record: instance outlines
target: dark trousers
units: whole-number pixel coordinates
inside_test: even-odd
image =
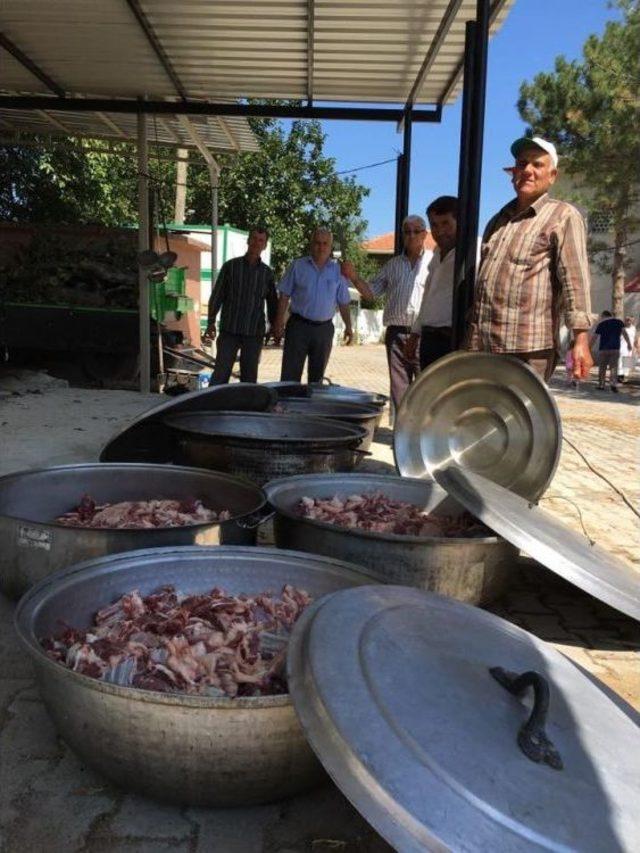
[[[301,382],[305,361],[308,357],[308,382],[320,382],[323,378],[332,348],[334,331],[334,325],[331,320],[321,323],[312,323],[297,315],[293,314],[288,320],[285,334],[281,373],[281,381]]]
[[[554,372],[557,362],[557,352],[553,349],[548,350],[544,350],[532,352],[523,352],[509,353],[530,366],[539,376],[547,384]]]
[[[404,345],[410,334],[410,328],[401,326],[388,326],[385,335],[385,344],[389,369],[391,397],[396,411],[405,392],[419,371],[419,364],[418,359],[408,360],[404,354]]]
[[[439,327],[423,326],[421,332],[419,356],[420,362],[420,369],[423,370],[428,366],[452,351],[452,332],[451,328]]]
[[[217,339],[216,360],[213,376],[214,380],[225,383],[229,381],[238,352],[240,350],[240,368],[241,382],[257,383],[259,360],[264,336],[238,335],[221,331]]]

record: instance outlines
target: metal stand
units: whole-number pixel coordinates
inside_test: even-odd
[[[139,112],[137,118],[138,196],[138,252],[144,252],[150,250],[149,231],[150,224],[149,207],[148,145],[147,138],[147,126],[145,113]],[[140,392],[145,393],[150,393],[150,379],[151,363],[150,340],[149,287],[146,269],[139,267],[139,356]]]

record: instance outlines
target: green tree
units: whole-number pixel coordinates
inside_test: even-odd
[[[324,153],[325,136],[318,121],[294,121],[289,128],[275,119],[250,120],[260,146],[256,152],[217,156],[221,169],[219,197],[219,220],[246,229],[255,224],[264,224],[271,230],[273,245],[272,261],[279,275],[293,258],[306,251],[310,232],[314,224],[324,224],[345,232],[345,242],[352,246],[362,238],[366,224],[362,219],[362,202],[369,190],[354,180],[337,175],[335,160]],[[112,226],[131,224],[137,220],[137,203],[135,146],[124,142],[115,146],[117,154],[107,154],[104,143],[75,139],[61,140],[33,137],[29,145],[0,145],[0,219],[18,222],[49,223],[99,223]],[[158,158],[152,143],[150,153],[150,173],[160,219],[172,220],[176,175],[175,163]],[[208,171],[194,159],[188,168],[187,223],[210,222],[211,201]]]
[[[293,121],[288,131],[282,122],[272,119],[253,119],[251,124],[260,146],[257,152],[234,155],[224,155],[217,158],[221,166],[220,185],[220,221],[227,221],[245,230],[258,223],[270,228],[273,245],[272,262],[277,274],[281,274],[292,259],[306,251],[311,230],[316,223],[331,226],[337,232],[344,229],[346,238],[352,242],[362,238],[366,224],[361,217],[362,201],[370,191],[352,178],[343,178],[336,174],[335,159],[325,156],[323,149],[326,137],[318,121]],[[187,208],[191,210],[187,219],[192,222],[209,221],[210,195],[207,171],[199,169],[195,176],[190,168]]]
[[[590,36],[584,44],[582,60],[569,62],[562,55],[556,59],[554,72],[537,74],[532,83],[521,84],[518,108],[521,116],[529,125],[528,134],[548,137],[557,143],[561,154],[563,169],[571,176],[574,187],[572,197],[589,211],[607,214],[612,224],[614,243],[608,255],[608,267],[612,276],[612,310],[618,317],[623,311],[626,247],[639,221],[640,189],[640,8],[637,0],[619,0],[615,5],[622,11],[622,20],[608,22],[602,37]]]

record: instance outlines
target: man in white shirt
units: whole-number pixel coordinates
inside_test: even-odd
[[[404,250],[402,254],[394,257],[386,263],[370,284],[358,277],[354,265],[348,261],[342,263],[342,274],[351,281],[365,299],[372,300],[384,294],[386,298],[383,321],[386,327],[385,340],[389,370],[392,402],[396,411],[406,390],[420,370],[415,350],[411,359],[405,354],[405,346],[421,304],[428,266],[433,252],[425,250],[426,222],[421,216],[411,215],[406,217],[402,224]]]
[[[452,317],[455,253],[457,231],[458,199],[452,196],[442,196],[435,199],[427,208],[427,215],[432,236],[436,243],[437,247],[430,262],[422,300],[419,312],[412,326],[411,333],[406,342],[406,355],[408,359],[415,358],[419,343],[419,361],[421,370],[448,353],[452,351]]]

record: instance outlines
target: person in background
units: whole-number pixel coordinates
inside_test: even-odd
[[[620,355],[617,372],[619,382],[624,383],[633,371],[635,364],[635,347],[637,330],[632,316],[626,317],[624,327],[630,342],[630,346],[628,346],[625,340],[621,341]]]
[[[212,292],[208,307],[208,324],[204,337],[214,341],[216,337],[216,318],[220,310],[220,330],[217,341],[216,360],[213,377],[217,382],[228,383],[239,350],[241,381],[255,383],[257,379],[260,355],[265,336],[265,302],[270,326],[274,323],[277,306],[277,299],[273,270],[260,260],[267,243],[270,235],[265,228],[257,227],[251,230],[248,236],[246,254],[239,258],[233,258],[223,264]]]
[[[277,341],[284,335],[284,347],[281,372],[281,381],[301,381],[305,363],[308,359],[308,383],[322,382],[332,348],[334,332],[333,318],[337,307],[345,325],[344,342],[349,345],[354,341],[349,304],[350,298],[348,283],[341,273],[339,264],[331,257],[333,242],[332,232],[325,228],[316,228],[311,235],[309,255],[293,261],[278,286],[279,297],[277,314],[273,327],[273,336]],[[291,313],[285,327],[286,313],[290,306]]]
[[[574,343],[572,351],[574,376],[577,380],[587,376],[593,363],[589,348],[590,306],[590,277],[586,245],[585,223],[579,211],[569,203],[551,198],[548,193],[557,176],[558,156],[554,145],[545,139],[535,137],[516,139],[510,149],[515,161],[514,166],[508,168],[516,196],[491,219],[484,232],[466,345],[468,350],[510,354],[527,363],[547,382],[551,376],[557,360],[558,332],[562,313]]]
[[[609,369],[611,392],[618,393],[618,364],[620,356],[621,342],[622,337],[631,351],[632,345],[623,321],[612,316],[611,312],[604,310],[601,315],[601,319],[593,333],[599,337],[598,365],[599,371],[597,389],[604,390],[605,386],[607,369]]]
[[[419,364],[421,370],[452,351],[452,319],[455,255],[455,249],[457,232],[458,198],[451,196],[442,196],[437,198],[428,206],[426,211],[432,236],[436,243],[436,248],[429,265],[420,309],[412,327],[411,333],[406,343],[405,355],[410,362],[414,359],[419,342]]]
[[[405,217],[402,226],[404,251],[388,261],[373,280],[369,283],[359,277],[352,262],[346,260],[342,265],[342,274],[351,281],[364,298],[371,301],[384,294],[386,299],[382,323],[386,326],[385,342],[390,380],[391,398],[396,412],[404,394],[419,371],[419,365],[415,350],[411,358],[406,355],[405,347],[421,305],[429,263],[433,255],[432,250],[425,249],[426,223],[422,217],[415,215]]]

